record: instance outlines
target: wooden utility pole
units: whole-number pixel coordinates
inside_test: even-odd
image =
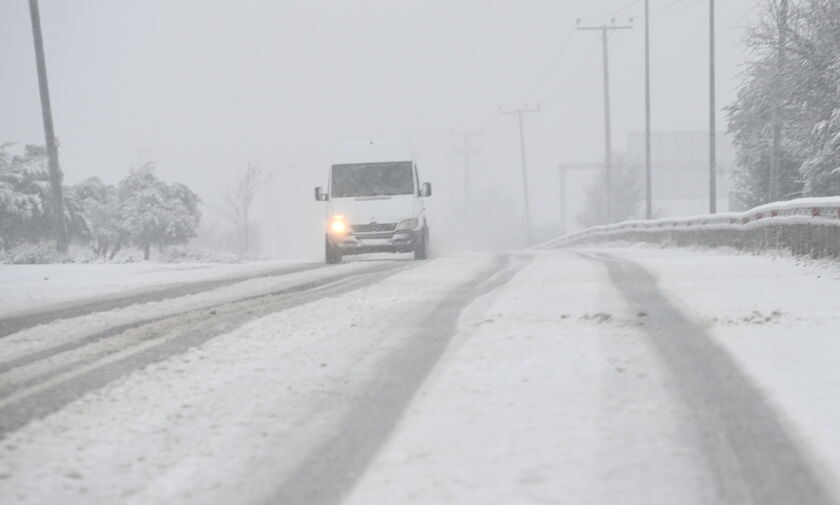
[[[646,210],[645,215],[648,220],[652,219],[652,189],[651,144],[651,106],[650,83],[650,21],[649,0],[645,0],[645,103],[645,179],[646,201]]]
[[[466,216],[469,220],[470,210],[470,139],[483,136],[482,132],[469,132],[465,133],[453,133],[454,136],[459,137],[463,140],[464,159],[463,176],[464,185],[463,188],[464,193],[463,197],[464,201]]]
[[[778,19],[778,40],[776,73],[774,77],[773,90],[773,96],[774,102],[771,119],[773,130],[772,147],[770,161],[769,186],[769,201],[776,201],[781,197],[779,189],[780,181],[780,159],[782,128],[780,115],[782,98],[781,85],[786,58],[786,48],[788,5],[788,0],[780,0]]]
[[[716,191],[716,124],[715,61],[715,23],[714,0],[709,0],[710,9],[709,34],[709,47],[710,51],[709,68],[709,74],[710,80],[709,87],[710,99],[709,103],[710,107],[709,113],[710,117],[709,142],[709,211],[712,215],[716,213],[716,202],[717,198]]]
[[[607,215],[609,223],[614,221],[614,211],[612,175],[611,118],[610,103],[609,70],[608,40],[609,32],[613,30],[621,30],[632,29],[633,25],[617,25],[613,22],[611,25],[589,26],[580,26],[580,20],[578,20],[578,30],[596,30],[601,32],[602,40],[603,78],[605,133],[605,166],[607,189]]]
[[[51,190],[55,212],[55,220],[56,244],[58,252],[63,253],[67,251],[68,244],[64,220],[64,204],[62,183],[63,179],[59,164],[54,132],[42,36],[38,0],[29,0],[31,18],[36,58],[36,62],[44,127]]]
[[[517,109],[506,110],[500,107],[501,114],[515,114],[518,118],[520,142],[520,150],[522,177],[523,193],[525,212],[526,235],[530,240],[531,234],[530,211],[529,201],[526,156],[525,141],[523,121],[523,114],[539,112],[539,105],[535,106],[524,105]]]

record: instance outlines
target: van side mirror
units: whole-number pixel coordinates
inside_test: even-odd
[[[422,188],[420,194],[421,197],[430,197],[432,194],[432,187],[430,183],[427,182],[422,184]]]
[[[316,187],[314,191],[315,199],[317,201],[325,201],[329,200],[329,195],[323,192],[323,191],[322,187]]]

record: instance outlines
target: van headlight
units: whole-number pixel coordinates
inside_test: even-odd
[[[396,229],[398,231],[414,230],[417,226],[418,222],[418,218],[412,218],[410,219],[402,220],[398,225]]]
[[[329,226],[330,232],[337,235],[342,235],[348,232],[348,227],[344,220],[343,216],[337,215],[331,219]]]

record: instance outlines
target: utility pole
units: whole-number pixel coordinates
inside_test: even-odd
[[[467,132],[465,133],[453,133],[454,136],[459,137],[463,140],[464,159],[463,176],[464,185],[463,187],[464,193],[463,197],[464,201],[466,216],[469,221],[470,214],[470,138],[479,137],[483,136],[483,132]]]
[[[651,106],[650,83],[650,21],[649,0],[645,0],[645,107],[645,178],[646,200],[646,219],[652,219],[652,184],[651,151]]]
[[[779,191],[780,177],[780,151],[782,130],[781,126],[780,113],[782,97],[781,88],[781,81],[786,59],[786,48],[788,5],[788,0],[781,0],[778,15],[778,33],[777,66],[774,81],[774,104],[771,121],[773,126],[772,150],[770,160],[769,189],[769,201],[777,201],[780,197]]]
[[[604,85],[603,83],[604,101],[605,133],[605,167],[607,186],[606,190],[607,194],[607,216],[609,223],[614,221],[612,162],[610,97],[609,78],[609,65],[608,44],[609,32],[613,30],[624,30],[633,28],[632,24],[624,25],[616,25],[613,19],[610,25],[590,26],[581,26],[579,18],[577,29],[591,31],[596,30],[601,32],[602,39],[603,73]]]
[[[526,161],[525,138],[524,133],[523,118],[524,114],[539,112],[539,105],[535,106],[524,105],[517,109],[506,110],[500,107],[500,113],[505,114],[513,114],[517,115],[519,128],[521,165],[522,174],[523,194],[525,210],[526,230],[526,234],[529,240],[531,235],[530,210],[528,192],[527,168]]]
[[[53,196],[55,211],[56,246],[59,253],[67,252],[67,236],[64,224],[63,213],[64,207],[62,181],[63,177],[59,166],[58,155],[55,139],[44,52],[41,29],[39,9],[37,0],[29,0],[34,42],[41,103],[50,178],[51,191]]]
[[[558,219],[559,223],[559,232],[562,236],[566,234],[567,209],[566,202],[566,198],[567,186],[566,182],[567,174],[567,166],[561,163],[558,167],[558,176],[559,182],[558,186],[559,202],[559,215]]]
[[[709,210],[710,214],[716,214],[716,202],[717,198],[716,191],[716,106],[715,85],[716,81],[715,76],[715,23],[714,0],[709,0],[710,10],[709,33],[709,41],[710,57],[709,62],[710,68],[709,72],[710,82],[710,120],[709,143]]]

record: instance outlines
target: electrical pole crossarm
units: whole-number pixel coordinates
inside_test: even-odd
[[[505,114],[518,114],[538,112],[540,111],[540,106],[539,104],[535,106],[525,105],[517,109],[505,109],[500,106],[500,113]]]
[[[580,19],[577,20],[577,30],[586,31],[599,31],[620,30],[624,30],[633,29],[632,18],[628,24],[616,24],[614,19],[610,24],[592,25],[582,25]]]

